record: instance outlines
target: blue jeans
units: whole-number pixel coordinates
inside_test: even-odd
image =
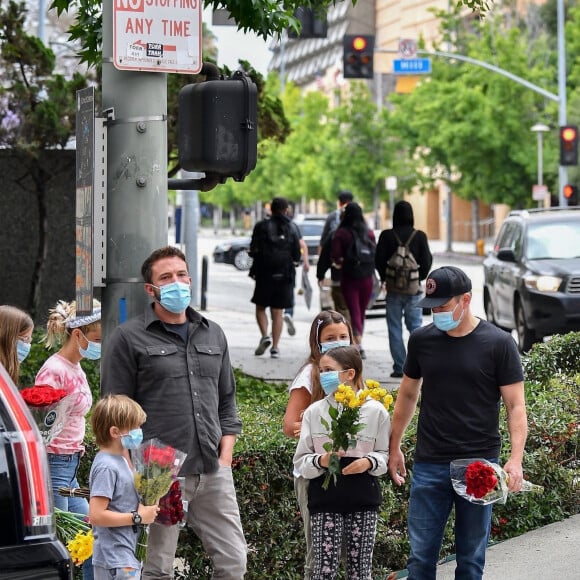
[[[422,297],[422,294],[412,295],[405,295],[393,292],[388,292],[386,296],[386,320],[388,329],[389,347],[394,362],[393,371],[397,373],[402,373],[406,355],[406,351],[402,333],[402,320],[404,315],[406,329],[410,332],[422,326],[422,308],[417,307],[417,304]]]
[[[408,563],[408,580],[436,580],[436,567],[446,524],[453,506],[455,507],[455,527],[456,561],[455,580],[481,580],[485,563],[485,552],[490,534],[492,507],[473,504],[456,494],[451,485],[449,464],[433,464],[416,462],[413,469],[408,520],[408,526],[411,548],[411,553]],[[497,462],[497,458],[487,458],[491,461]]]
[[[88,502],[85,498],[61,496],[58,492],[58,487],[78,488],[77,473],[80,460],[80,453],[63,455],[59,454],[48,454],[48,461],[50,470],[52,487],[55,507],[65,511],[86,515],[90,512]],[[82,565],[83,575],[83,580],[93,580],[93,571],[92,558],[88,558]]]

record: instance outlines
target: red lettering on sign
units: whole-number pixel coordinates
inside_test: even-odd
[[[115,0],[115,11],[125,11],[144,12],[144,0]]]
[[[125,28],[125,34],[131,33],[132,34],[141,34],[139,35],[147,34],[151,34],[151,30],[153,19],[137,18],[128,18]]]
[[[181,21],[162,19],[163,29],[163,34],[166,36],[170,36],[187,37],[191,36],[190,29],[190,21]]]

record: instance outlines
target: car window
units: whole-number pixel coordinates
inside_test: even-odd
[[[324,226],[323,224],[309,223],[303,223],[299,225],[299,227],[303,236],[320,236],[322,232]]]
[[[526,250],[526,257],[529,259],[565,259],[580,257],[580,220],[571,221],[567,222],[530,224],[527,235]]]
[[[494,248],[496,252],[502,249],[510,249],[517,255],[521,252],[522,233],[522,229],[519,223],[515,222],[505,222],[501,230]]]

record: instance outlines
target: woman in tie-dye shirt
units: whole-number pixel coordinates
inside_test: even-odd
[[[80,460],[84,452],[85,418],[92,405],[92,394],[85,374],[79,362],[83,358],[97,361],[100,357],[101,343],[101,306],[95,299],[91,314],[77,316],[75,302],[68,303],[60,300],[49,314],[45,344],[50,348],[60,345],[60,349],[45,362],[36,376],[35,385],[46,385],[66,390],[68,394],[61,402],[66,408],[66,420],[63,428],[47,446],[48,455],[55,506],[63,510],[88,515],[88,503],[86,499],[77,497],[63,497],[58,492],[59,487],[78,488],[77,473]],[[83,579],[92,580],[92,559],[87,559],[83,566]]]

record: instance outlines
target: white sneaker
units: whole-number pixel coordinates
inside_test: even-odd
[[[262,355],[270,345],[271,343],[271,339],[269,336],[265,336],[261,338],[261,339],[258,346],[255,350],[255,355],[258,356]]]
[[[284,320],[286,323],[289,335],[293,337],[296,333],[296,330],[291,316],[287,314],[284,315]]]

